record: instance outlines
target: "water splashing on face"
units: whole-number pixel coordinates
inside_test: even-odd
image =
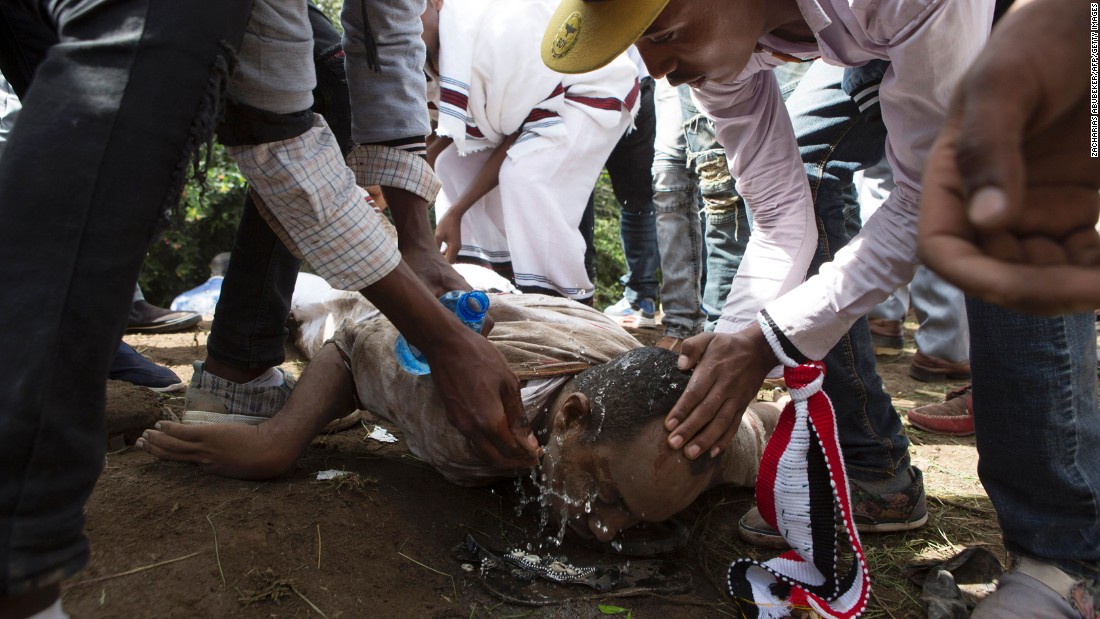
[[[594,489],[581,496],[572,496],[563,481],[561,453],[564,444],[561,436],[555,436],[554,441],[557,449],[547,449],[543,457],[543,462],[531,470],[529,478],[537,494],[533,497],[528,497],[525,493],[521,493],[523,505],[518,508],[519,512],[529,504],[538,505],[538,523],[539,531],[549,531],[541,548],[560,547],[563,542],[571,519],[584,518],[580,514],[591,514],[593,509]],[[550,531],[552,516],[556,516],[557,531]],[[555,471],[557,479],[551,479],[549,470]],[[558,513],[552,513],[556,508]]]

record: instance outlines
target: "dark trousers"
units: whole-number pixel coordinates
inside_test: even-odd
[[[879,161],[883,157],[886,131],[877,102],[861,111],[853,97],[880,81],[887,65],[879,60],[858,68],[844,70],[817,63],[807,72],[787,102],[813,196],[820,243],[809,271],[810,277],[852,238],[859,228],[858,204],[852,191],[854,173]],[[866,318],[860,318],[823,359],[826,371],[823,389],[832,401],[837,414],[838,434],[849,475],[856,480],[877,480],[891,477],[909,466],[908,440],[903,432],[900,419],[876,371],[876,362]]]
[[[6,291],[0,301],[7,328],[0,331],[0,506],[0,597],[21,594],[59,581],[83,567],[88,554],[82,511],[102,466],[105,446],[104,405],[107,372],[122,335],[143,255],[164,211],[177,203],[189,158],[212,131],[218,99],[225,82],[228,52],[239,44],[251,3],[231,0],[8,0],[0,5],[0,69],[21,95],[23,110],[0,162],[0,285]]]
[[[661,264],[656,233],[656,207],[653,197],[652,169],[656,128],[656,120],[653,97],[654,85],[652,78],[645,78],[641,83],[638,113],[635,118],[635,127],[624,135],[613,150],[606,163],[606,167],[616,199],[621,206],[620,235],[627,269],[620,281],[624,287],[624,295],[632,304],[644,298],[656,299],[659,291],[657,272]],[[590,278],[595,281],[594,256],[594,200],[591,196],[580,226],[586,241],[586,265]]]
[[[285,360],[285,345],[288,334],[286,323],[300,263],[283,244],[257,210],[256,198],[250,191],[245,203],[207,344],[207,354],[219,361],[238,368],[259,369],[277,366]],[[324,116],[345,154],[351,150],[350,104],[339,35],[330,21],[315,7],[310,5],[310,17],[313,28],[317,80],[312,111]],[[300,115],[248,114],[232,108],[220,133],[236,136],[238,142],[267,142],[301,134],[312,125],[312,121],[300,122]]]

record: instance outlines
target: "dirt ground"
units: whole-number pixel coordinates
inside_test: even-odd
[[[736,541],[736,520],[753,504],[750,491],[718,489],[706,494],[680,519],[692,534],[686,546],[662,558],[692,578],[690,590],[681,594],[603,595],[579,586],[541,585],[566,602],[537,607],[505,602],[487,589],[476,570],[466,571],[451,551],[469,532],[495,550],[511,549],[539,539],[536,510],[530,507],[517,514],[518,490],[512,482],[484,489],[456,488],[408,453],[401,442],[387,444],[368,438],[374,420],[344,432],[316,439],[290,476],[267,482],[243,482],[204,475],[193,466],[161,462],[129,446],[141,426],[182,411],[182,394],[164,397],[122,382],[109,384],[110,447],[101,479],[85,510],[92,555],[88,567],[64,584],[64,607],[75,617],[476,617],[735,617],[724,591],[725,569],[731,559],[747,556],[767,558],[775,553],[754,550]],[[928,525],[914,533],[865,537],[874,595],[867,617],[922,617],[918,588],[905,582],[900,568],[913,560],[948,556],[970,544],[986,544],[1002,555],[993,511],[977,479],[973,438],[942,437],[910,429],[914,462],[924,470],[931,516]],[[190,380],[193,360],[204,358],[208,321],[191,331],[166,335],[126,336],[129,344]],[[946,391],[960,384],[920,384],[906,375],[913,340],[908,336],[909,348],[897,358],[880,360],[880,371],[900,413],[919,403],[941,400]],[[568,541],[555,552],[580,565],[624,561],[575,546]],[[317,473],[330,469],[350,472],[337,480],[317,481]],[[656,341],[658,331],[636,332],[643,344]],[[302,362],[291,360],[284,367],[300,373]]]

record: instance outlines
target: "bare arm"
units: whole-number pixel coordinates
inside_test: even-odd
[[[519,136],[518,132],[505,138],[503,142],[496,147],[467,189],[451,206],[437,224],[435,236],[437,247],[447,244],[445,255],[448,261],[454,262],[461,246],[461,220],[463,215],[475,204],[499,184],[499,174],[509,149]]]
[[[451,290],[469,290],[470,286],[466,281],[439,252],[434,240],[428,213],[429,207],[425,199],[411,192],[390,187],[383,187],[384,194],[398,232],[398,246],[404,260],[420,278],[435,298]]]
[[[448,420],[471,441],[473,448],[488,461],[507,467],[525,467],[535,463],[538,450],[537,441],[526,424],[519,395],[519,382],[499,352],[487,339],[465,327],[427,289],[406,264],[402,263],[387,276],[361,291],[427,359],[432,369],[433,382],[442,396]]]
[[[439,155],[448,147],[453,143],[453,138],[440,136],[434,134],[427,139],[427,163],[434,169]]]

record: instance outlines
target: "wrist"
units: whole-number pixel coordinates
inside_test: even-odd
[[[743,331],[749,339],[749,343],[753,353],[753,357],[757,362],[757,371],[765,376],[775,367],[782,364],[781,360],[777,355],[759,322],[752,324]]]
[[[431,365],[440,354],[450,351],[466,350],[470,349],[470,338],[478,338],[483,337],[469,328],[448,312],[448,319],[438,321],[429,327],[424,334],[425,346],[416,345]]]

